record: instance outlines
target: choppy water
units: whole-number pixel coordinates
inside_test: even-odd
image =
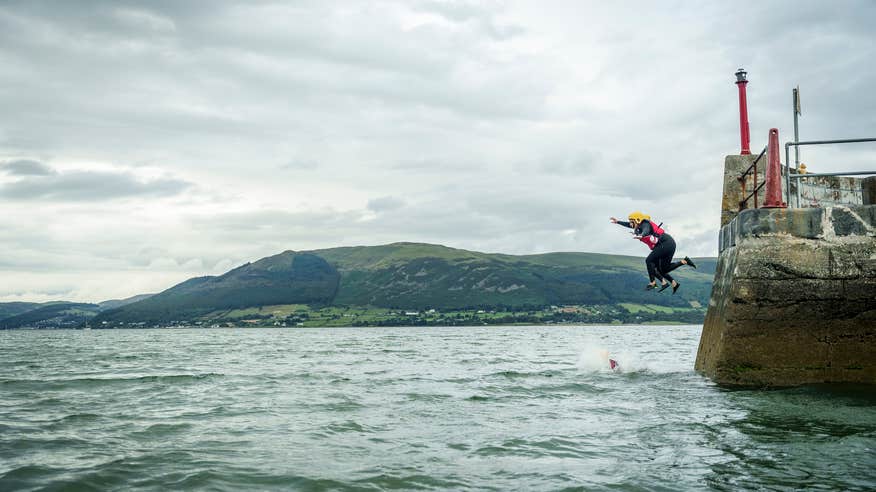
[[[0,332],[0,490],[260,489],[341,490],[438,489],[546,490],[822,489],[871,490],[876,486],[876,397],[872,388],[725,391],[691,371],[701,327],[590,327],[543,327],[177,330]],[[621,361],[622,372],[609,372],[599,352],[607,349]]]

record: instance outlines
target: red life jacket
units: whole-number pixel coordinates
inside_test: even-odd
[[[649,248],[649,249],[653,250],[657,243],[659,239],[665,232],[660,226],[649,220],[648,221],[651,225],[653,233],[650,235],[637,238],[642,242],[646,244]]]

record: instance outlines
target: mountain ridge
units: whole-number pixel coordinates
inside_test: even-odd
[[[263,318],[262,308],[281,306],[283,312],[298,306],[329,310],[356,308],[374,308],[386,313],[393,312],[438,310],[446,312],[481,311],[521,312],[560,306],[629,306],[632,311],[620,309],[630,315],[641,312],[634,305],[685,313],[685,320],[691,321],[692,311],[705,313],[717,258],[697,258],[697,271],[684,267],[673,273],[683,285],[676,296],[644,291],[647,278],[643,257],[571,251],[516,255],[480,252],[427,243],[399,242],[374,246],[348,246],[307,250],[288,250],[239,265],[220,275],[193,277],[160,292],[95,303],[0,303],[0,327],[70,327],[90,322],[93,327],[142,326],[212,323],[232,312],[257,314]],[[659,320],[672,320],[665,312]],[[298,319],[288,313],[288,320]]]
[[[643,259],[639,257],[581,252],[557,252],[523,255],[478,252],[425,243],[398,242],[376,246],[353,246],[297,251],[291,249],[241,265],[221,275],[191,278],[147,299],[100,313],[95,321],[113,326],[120,323],[160,323],[199,319],[212,312],[270,305],[361,306],[402,310],[496,308],[516,310],[539,308],[552,305],[601,305],[627,302],[686,307],[707,302],[714,270],[714,259],[700,258],[701,269],[679,273],[684,286],[677,296],[656,296],[644,290],[647,279]]]

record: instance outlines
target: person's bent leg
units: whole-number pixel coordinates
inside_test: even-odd
[[[674,241],[670,239],[664,244],[659,244],[654,250],[660,250],[660,256],[658,259],[658,263],[659,271],[665,279],[670,282],[664,286],[664,289],[671,284],[674,295],[680,286],[680,283],[678,282],[668,273],[679,266],[681,262],[672,263],[672,259],[676,250]]]
[[[672,282],[673,280],[669,274],[667,269],[674,253],[675,249],[674,241],[671,240],[662,242],[656,246],[649,256],[656,263],[657,269],[657,276],[661,279],[661,283]]]
[[[678,262],[673,262],[669,263],[665,270],[661,270],[665,273],[671,272],[672,271],[685,264],[685,263],[681,261],[676,261]]]
[[[659,272],[658,264],[657,263],[659,256],[655,254],[656,248],[645,258],[646,267],[649,275],[649,279],[652,284],[655,280],[655,278],[662,281],[662,276]]]
[[[671,256],[662,256],[657,260],[658,270],[659,274],[666,280],[670,282],[674,281],[672,277],[668,272],[671,271],[669,267],[671,259]]]

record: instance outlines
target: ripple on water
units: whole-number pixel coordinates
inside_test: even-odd
[[[455,398],[453,395],[436,393],[421,393],[411,392],[409,393],[403,393],[401,396],[411,401],[415,401],[433,403],[438,403]]]
[[[205,379],[222,377],[224,374],[214,373],[204,374],[183,374],[149,375],[125,377],[114,376],[94,377],[57,378],[37,379],[0,379],[0,384],[12,390],[38,390],[42,391],[73,390],[81,390],[114,385],[123,385],[149,383],[177,384],[197,383]]]
[[[27,490],[35,487],[35,484],[44,483],[57,483],[56,479],[61,475],[66,474],[66,470],[53,468],[48,466],[36,465],[25,465],[7,471],[0,476],[0,485],[5,490]],[[0,472],[4,471],[4,468],[0,468]]]
[[[105,416],[92,413],[78,413],[66,415],[45,424],[45,428],[51,430],[60,430],[66,427],[75,428],[83,426],[92,426],[96,424],[104,423],[109,420]]]
[[[535,440],[518,438],[507,440],[497,445],[489,445],[477,449],[474,454],[482,456],[514,456],[536,458],[546,457],[569,458],[586,458],[599,456],[600,452],[594,449],[581,446],[580,443],[557,437],[547,439]]]
[[[148,440],[161,439],[170,436],[175,436],[187,432],[196,428],[194,424],[186,422],[181,422],[177,423],[157,423],[149,425],[145,429],[138,430],[129,434],[130,436],[139,440]]]
[[[525,378],[542,377],[552,377],[562,375],[563,372],[554,370],[534,371],[527,371],[506,370],[497,372],[486,375],[489,377],[501,377],[511,379]]]

